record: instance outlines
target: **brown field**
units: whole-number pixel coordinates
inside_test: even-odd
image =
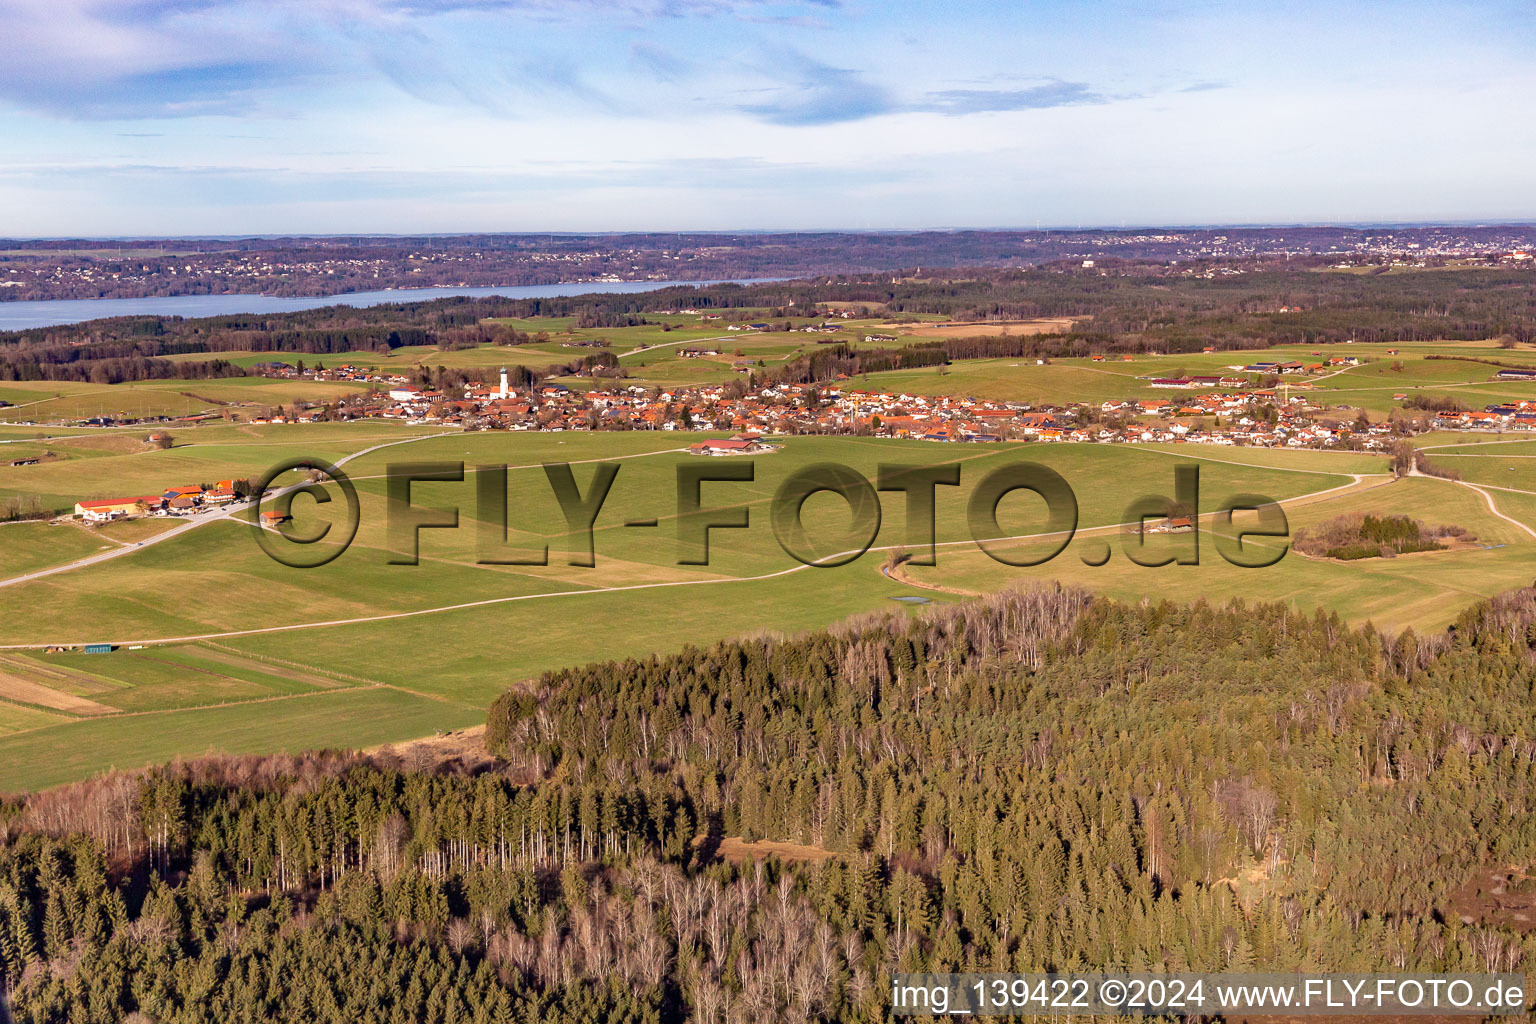
[[[142,432],[86,435],[56,439],[46,442],[50,448],[63,450],[80,449],[95,452],[118,454],[133,454],[156,450],[142,439],[148,434],[165,430],[157,427],[145,427]]]
[[[444,768],[466,770],[472,773],[491,767],[496,761],[486,750],[483,741],[484,725],[480,725],[458,730],[449,731],[403,743],[389,744],[367,749],[363,753],[371,755],[389,755],[400,758],[403,763],[416,770],[434,770]]]
[[[135,543],[183,525],[183,521],[175,518],[145,517],[117,521],[98,525],[70,524],[90,533],[124,545]]]
[[[86,698],[62,692],[41,684],[24,679],[0,668],[0,699],[8,700],[78,715],[114,714],[116,710]]]
[[[1002,320],[992,321],[933,323],[913,322],[880,325],[870,329],[877,331],[899,329],[913,335],[928,337],[963,337],[1008,334],[1024,335],[1062,333],[1069,331],[1076,320],[1085,318],[1060,317],[1023,320]]]

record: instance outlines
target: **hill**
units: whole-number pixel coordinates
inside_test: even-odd
[[[391,754],[205,760],[96,780],[6,804],[0,811],[0,965],[19,1024],[65,1019],[374,1020],[884,1020],[892,970],[1069,970],[1091,964],[1139,970],[1380,971],[1518,970],[1536,950],[1528,880],[1536,859],[1531,671],[1536,662],[1536,590],[1514,591],[1468,611],[1444,634],[1390,636],[1275,605],[1124,605],[1071,589],[1037,588],[911,615],[868,615],[804,636],[732,641],[667,656],[562,669],[509,692],[493,706],[484,738],[503,759],[488,771]]]

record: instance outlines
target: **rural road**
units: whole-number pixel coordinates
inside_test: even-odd
[[[1492,497],[1484,487],[1463,480],[1458,479],[1450,481],[1479,493],[1485,502],[1490,513],[1496,517],[1510,523],[1536,540],[1536,531],[1524,523],[1500,511],[1497,507]],[[1446,479],[1421,472],[1416,465],[1410,469],[1409,476],[1436,479]],[[1494,485],[1486,485],[1496,489],[1509,491],[1513,493],[1533,493],[1512,488],[1505,488]]]
[[[130,544],[68,563],[1,580],[0,588],[11,586],[108,561],[182,535],[200,526],[227,520],[236,514],[252,507],[253,502],[245,501],[232,504],[216,511],[197,514],[196,518],[139,542]],[[451,436],[458,432],[446,432],[437,434],[423,435],[391,441],[364,449],[341,458],[334,463],[338,468],[353,460],[381,449],[434,437]],[[282,494],[288,488],[283,488],[274,493]]]
[[[1480,494],[1486,503],[1489,510],[1493,515],[1514,525],[1536,540],[1536,531],[1529,526],[1501,512],[1497,507],[1491,495],[1479,485],[1457,480],[1456,482],[1473,490]]]
[[[714,337],[685,339],[674,342],[665,342],[637,348],[619,354],[616,358],[620,359],[653,351],[685,345],[707,342],[731,340],[764,332],[739,332],[735,334]]]

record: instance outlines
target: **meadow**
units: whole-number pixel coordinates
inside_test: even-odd
[[[1481,494],[1449,481],[1419,478],[1391,482],[1381,456],[1347,453],[1146,446],[996,444],[966,446],[853,438],[789,438],[782,451],[752,457],[755,480],[703,484],[704,505],[747,510],[750,527],[711,531],[709,565],[679,565],[676,468],[704,461],[678,450],[691,436],[660,434],[450,434],[358,424],[248,428],[224,424],[202,428],[186,449],[107,455],[27,469],[135,484],[146,472],[228,476],[302,452],[331,458],[396,441],[346,463],[363,508],[357,538],[345,554],[318,570],[290,569],[262,555],[244,522],[213,522],[103,563],[4,588],[10,614],[0,624],[0,677],[32,680],[86,704],[37,702],[37,690],[0,693],[0,789],[30,788],[105,768],[211,749],[281,750],[309,744],[372,745],[472,723],[497,692],[543,670],[599,658],[637,656],[759,631],[796,632],[903,598],[945,601],[1039,577],[1072,581],[1118,598],[1279,600],[1327,608],[1386,629],[1443,627],[1465,604],[1536,576],[1536,540],[1488,511]],[[1241,490],[1285,500],[1292,530],[1350,511],[1395,512],[1468,527],[1480,543],[1464,550],[1343,564],[1290,555],[1268,569],[1233,568],[1207,545],[1200,566],[1141,567],[1116,551],[1104,566],[1083,563],[1117,535],[1130,500],[1147,493],[1172,495],[1174,466],[1199,464],[1203,510]],[[960,465],[962,485],[936,489],[937,566],[905,566],[894,580],[881,572],[886,548],[914,549],[901,494],[887,494],[873,551],[837,568],[807,568],[779,548],[766,514],[775,489],[792,472],[825,461],[843,464],[874,480],[881,464]],[[1030,569],[1002,564],[975,547],[966,522],[966,503],[975,483],[991,469],[1023,458],[1051,466],[1074,487],[1081,533],[1055,561]],[[464,462],[465,481],[415,484],[414,506],[459,510],[459,528],[421,530],[417,565],[396,565],[385,471],[398,460]],[[545,462],[569,462],[577,487],[587,494],[599,461],[621,467],[593,529],[594,567],[566,564],[573,535],[546,481]],[[507,542],[495,554],[527,560],[547,548],[549,565],[480,565],[477,466],[509,465]],[[5,577],[100,550],[96,531],[25,523],[0,568]],[[807,532],[837,550],[857,545],[841,500],[823,493],[805,502]],[[1023,491],[999,505],[999,526],[1010,537],[1045,530],[1043,503]],[[1534,493],[1493,492],[1503,513],[1536,524]],[[110,655],[42,654],[41,644],[118,643]],[[993,549],[1041,552],[1048,543],[1037,538]],[[739,460],[709,460],[711,470]]]
[[[1432,525],[1461,525],[1476,536],[1476,543],[1463,549],[1340,562],[1288,553],[1278,564],[1258,570],[1231,566],[1214,551],[1208,521],[1199,565],[1171,565],[1150,569],[1134,564],[1118,552],[1123,540],[1114,533],[1078,537],[1061,558],[1032,569],[1017,569],[964,549],[934,568],[911,568],[909,577],[923,583],[987,592],[1024,578],[1072,581],[1128,602],[1150,597],[1179,601],[1210,600],[1276,601],[1337,611],[1349,622],[1371,622],[1389,634],[1410,627],[1421,631],[1442,629],[1467,605],[1499,591],[1527,585],[1536,577],[1536,536],[1492,514],[1479,493],[1453,482],[1429,478],[1375,478],[1354,489],[1286,508],[1292,532],[1349,513],[1410,516]],[[1536,526],[1536,494],[1494,494],[1499,510],[1529,527]],[[1083,566],[1079,553],[1097,554],[1107,538],[1118,551],[1105,565],[1094,568]],[[1187,537],[1150,540],[1149,551],[1177,551]],[[1252,538],[1245,542],[1262,550],[1279,550],[1284,540]],[[1005,553],[1027,552],[1041,545],[1037,542],[1002,548]]]
[[[1087,357],[1051,359],[1042,366],[1027,358],[964,360],[945,366],[867,374],[852,385],[872,390],[929,395],[964,394],[997,400],[1049,404],[1155,399],[1175,400],[1178,395],[1198,393],[1151,387],[1150,378],[1192,375],[1233,375],[1259,377],[1232,369],[1257,362],[1295,361],[1324,364],[1329,357],[1354,356],[1366,361],[1357,366],[1332,368],[1318,375],[1281,377],[1294,394],[1308,396],[1314,403],[1367,412],[1376,421],[1406,403],[1394,395],[1457,400],[1474,409],[1500,402],[1536,399],[1536,382],[1493,381],[1497,367],[1472,360],[1485,359],[1525,365],[1536,363],[1536,352],[1527,347],[1511,352],[1486,343],[1428,342],[1399,344],[1391,356],[1383,346],[1333,345],[1329,346],[1285,345],[1265,349],[1192,354],[1137,354],[1130,362],[1114,355],[1098,363]]]
[[[497,693],[544,670],[600,658],[637,657],[754,632],[797,632],[901,599],[947,601],[1033,579],[1065,580],[1126,600],[1244,598],[1326,608],[1386,630],[1441,628],[1473,600],[1536,578],[1536,440],[1436,433],[1417,439],[1434,461],[1484,489],[1426,477],[1392,481],[1383,455],[1182,445],[959,445],[849,437],[786,438],[782,450],[745,459],[702,460],[683,451],[698,435],[663,433],[468,433],[390,423],[267,425],[220,421],[171,429],[177,443],[164,451],[145,442],[146,431],[0,426],[0,452],[47,458],[41,465],[0,468],[0,497],[34,497],[63,510],[82,498],[157,493],[172,485],[259,475],[276,462],[302,455],[344,464],[359,493],[362,518],[350,549],[320,569],[292,569],[265,556],[248,517],[199,523],[151,544],[169,524],[0,525],[0,791],[30,788],[182,754],[388,743],[475,723]],[[1199,566],[1135,566],[1121,552],[1120,525],[1133,498],[1171,493],[1177,465],[1199,465],[1203,512],[1236,492],[1258,492],[1284,502],[1293,531],[1348,512],[1396,513],[1471,529],[1479,543],[1452,551],[1341,563],[1289,554],[1269,569],[1240,569],[1219,558],[1207,534]],[[920,549],[899,493],[882,495],[880,527],[867,554],[837,568],[808,568],[780,548],[767,513],[776,489],[790,474],[824,462],[845,465],[874,481],[882,465],[959,465],[961,486],[936,488],[937,564],[881,572],[889,549]],[[823,335],[732,332],[679,318],[677,328],[574,329],[568,322],[522,321],[512,326],[551,338],[528,346],[345,355],[354,365],[483,368],[564,361],[592,351],[563,342],[603,336],[637,383],[670,386],[733,380],[739,359],[772,365],[813,349]],[[1351,347],[1291,348],[1094,361],[983,360],[861,377],[851,387],[1053,403],[1175,396],[1142,378],[1215,372],[1260,358],[1315,360]],[[967,499],[986,473],[1024,458],[1054,468],[1075,490],[1080,533],[1054,561],[1027,569],[1005,564],[976,548],[967,524]],[[1536,396],[1536,385],[1490,383],[1491,366],[1426,355],[1529,359],[1488,345],[1439,343],[1353,350],[1371,361],[1315,381],[1314,399],[1386,414],[1398,393],[1452,394],[1471,404]],[[49,406],[78,413],[159,402],[170,412],[275,404],[335,391],[331,385],[235,378],[115,386],[0,384],[0,398],[38,403],[0,411],[18,420]],[[748,513],[747,529],[712,529],[708,565],[683,564],[677,470],[706,463],[711,470],[753,466],[753,480],[703,483],[703,506]],[[462,482],[417,482],[410,493],[416,509],[457,510],[458,528],[420,530],[418,565],[400,565],[403,538],[387,528],[405,509],[388,495],[387,468],[403,461],[464,463]],[[584,547],[555,499],[543,464],[567,462],[580,493],[588,494],[601,462],[619,469],[592,531],[595,566],[568,565],[568,552]],[[1042,502],[1020,491],[997,508],[1004,554],[1041,554],[1050,546]],[[823,553],[860,547],[841,499],[820,493],[804,503],[805,530]],[[480,467],[509,466],[506,529],[479,500]],[[891,329],[874,319],[848,324],[840,339],[863,346],[863,333],[899,333],[897,344],[921,342],[921,325]],[[342,504],[295,501],[298,532],[337,520]],[[117,549],[123,555],[10,586],[5,580]],[[43,653],[44,645],[117,644],[113,654]],[[676,350],[708,338],[722,356],[684,360]],[[266,361],[271,353],[235,353],[234,361]]]
[[[270,408],[298,401],[322,402],[367,389],[353,382],[320,382],[247,377],[205,379],[162,379],[106,385],[65,382],[0,382],[0,399],[11,404],[0,408],[0,421],[12,423],[43,423],[105,417],[121,419],[188,416],[234,408],[243,410],[248,420],[253,408]]]
[[[739,460],[702,460],[678,450],[688,435],[392,432],[357,424],[252,429],[219,425],[182,447],[26,468],[64,475],[82,466],[118,487],[163,479],[244,473],[300,451],[327,456],[371,448],[379,432],[399,443],[356,458],[345,466],[360,493],[362,516],[356,540],[346,553],[321,569],[293,570],[262,555],[245,523],[209,522],[112,560],[4,588],[9,613],[0,624],[8,674],[48,685],[90,705],[44,706],[30,690],[0,700],[23,713],[0,725],[0,789],[26,788],[169,752],[196,753],[216,743],[235,750],[288,749],[303,735],[365,745],[402,739],[403,722],[422,732],[463,725],[506,686],[551,667],[603,657],[636,656],[760,630],[799,631],[903,597],[947,598],[882,576],[883,548],[911,546],[902,495],[886,494],[874,551],[838,568],[808,568],[780,549],[768,519],[768,504],[787,475],[815,464],[835,461],[874,480],[881,465],[960,464],[961,487],[938,487],[935,523],[943,566],[970,545],[965,504],[977,481],[996,467],[1025,457],[1053,467],[1074,487],[1084,529],[1119,523],[1130,500],[1144,493],[1172,493],[1174,466],[1199,459],[1203,503],[1255,488],[1281,499],[1348,485],[1356,474],[1380,469],[1375,457],[1267,451],[1246,465],[1233,455],[1113,446],[955,445],[835,437],[786,439],[783,451],[752,457],[755,480],[702,484],[705,506],[748,511],[749,528],[711,531],[709,565],[680,565],[676,473],[681,464],[718,469]],[[411,497],[416,507],[459,507],[460,528],[421,530],[419,565],[389,564],[400,548],[388,532],[387,466],[397,460],[465,462],[465,482],[415,484]],[[594,527],[595,566],[566,564],[573,533],[551,492],[542,463],[570,462],[577,487],[588,492],[599,460],[621,467]],[[510,520],[498,557],[529,558],[547,547],[549,565],[479,565],[476,466],[508,464]],[[98,537],[78,526],[0,526],[24,532],[28,554],[3,568],[4,576],[79,557]],[[806,532],[836,550],[858,546],[841,499],[822,493],[804,504]],[[999,505],[999,525],[1007,535],[1037,533],[1046,528],[1043,503],[1023,491]],[[116,643],[112,655],[41,654],[42,644]]]

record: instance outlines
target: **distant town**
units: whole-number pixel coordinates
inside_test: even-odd
[[[1211,277],[1282,265],[1292,270],[1307,265],[1359,270],[1441,266],[1453,263],[1533,265],[1536,228],[1513,225],[1354,228],[1320,227],[1124,230],[1080,230],[841,233],[685,233],[598,235],[455,235],[427,237],[382,237],[95,240],[0,240],[0,301],[227,294],[328,295],[383,289],[801,277],[923,267],[983,266],[1018,267],[1067,262],[1089,267],[1107,261],[1147,260],[1161,263],[1169,274]]]

